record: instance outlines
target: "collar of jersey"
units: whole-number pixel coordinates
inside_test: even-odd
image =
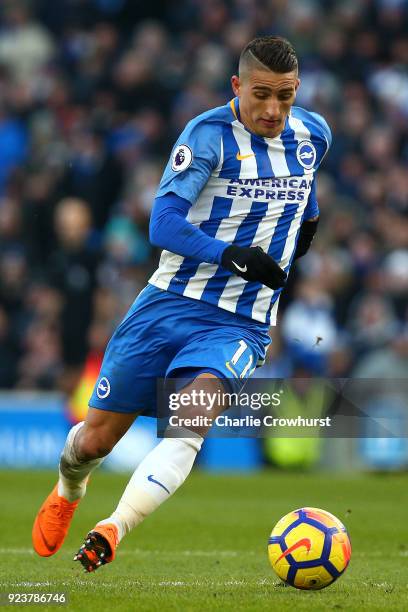
[[[267,142],[273,142],[281,138],[284,133],[290,128],[288,121],[288,117],[291,115],[291,111],[286,119],[284,128],[282,132],[277,136],[273,138],[263,137],[253,132],[245,126],[241,120],[239,105],[239,98],[235,97],[229,102],[231,110],[234,116],[248,133],[255,137],[263,140]]]

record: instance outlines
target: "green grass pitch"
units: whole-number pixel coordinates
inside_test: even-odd
[[[72,559],[88,530],[113,510],[129,477],[100,471],[93,476],[87,495],[78,510],[66,543],[56,556],[46,559],[39,558],[31,551],[31,527],[35,512],[54,483],[56,473],[4,471],[0,473],[1,496],[0,511],[0,592],[67,592],[69,601],[63,609],[74,610],[166,611],[231,610],[259,611],[275,609],[286,611],[369,610],[408,610],[408,478],[407,474],[343,476],[292,474],[268,471],[246,476],[208,475],[195,471],[179,492],[122,542],[115,561],[88,576]],[[337,515],[347,526],[351,535],[353,551],[349,569],[335,584],[321,591],[306,592],[283,586],[269,567],[266,550],[267,538],[276,521],[288,511],[304,505],[321,507]],[[35,605],[32,609],[55,609],[59,606]]]

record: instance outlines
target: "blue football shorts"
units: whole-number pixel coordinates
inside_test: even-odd
[[[239,316],[212,305],[166,291],[149,284],[138,296],[108,343],[99,375],[89,402],[90,407],[123,413],[141,413],[147,416],[156,416],[156,398],[158,379],[184,377],[192,378],[200,372],[210,372],[227,381],[231,391],[239,392],[247,379],[259,363],[263,361],[270,339],[267,326],[247,318]]]

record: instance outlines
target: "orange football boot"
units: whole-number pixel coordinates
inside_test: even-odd
[[[54,488],[41,507],[35,519],[32,531],[32,540],[34,549],[40,556],[47,557],[55,554],[62,545],[67,534],[74,513],[79,503],[81,498],[71,502],[58,495],[58,483]]]
[[[104,564],[109,563],[114,560],[119,540],[117,527],[112,523],[97,524],[95,528],[88,534],[83,544],[74,558],[75,561],[79,561],[83,566],[86,574],[94,571]]]

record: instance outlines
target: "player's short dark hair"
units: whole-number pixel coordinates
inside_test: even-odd
[[[290,42],[285,38],[278,36],[265,36],[256,38],[249,42],[241,52],[239,64],[241,71],[242,65],[250,62],[254,57],[271,71],[279,73],[284,73],[293,71],[298,69],[298,62],[295,50]]]

